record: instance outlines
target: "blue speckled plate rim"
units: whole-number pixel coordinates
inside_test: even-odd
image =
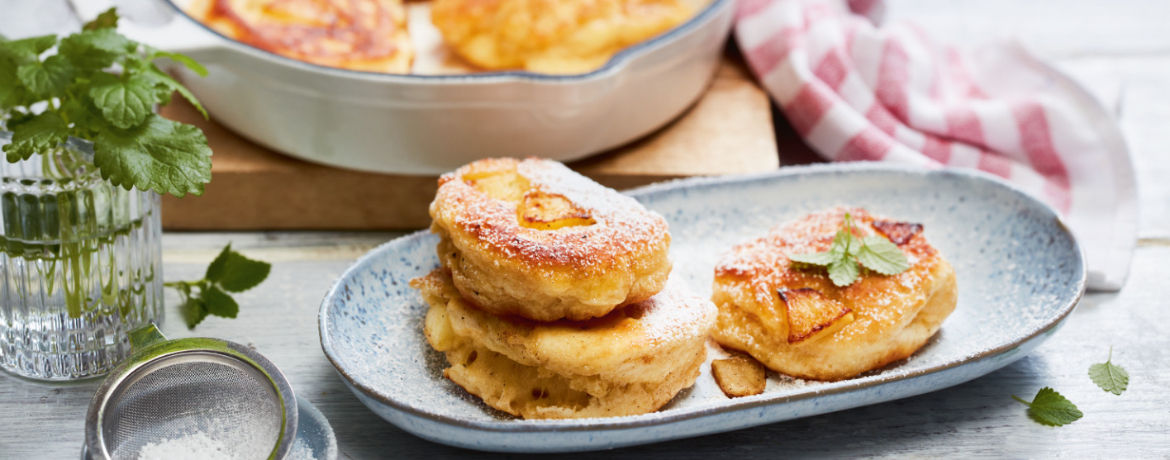
[[[368,397],[401,412],[452,426],[498,433],[532,432],[595,431],[621,430],[679,422],[691,419],[855,391],[924,376],[1003,354],[1057,327],[1070,315],[1084,294],[1087,274],[1084,262],[1083,251],[1073,235],[1054,209],[996,176],[974,170],[944,169],[931,170],[901,165],[866,162],[793,166],[756,174],[679,179],[638,188],[627,192],[630,196],[639,197],[678,189],[764,182],[795,177],[811,178],[815,176],[866,173],[892,173],[919,176],[940,175],[988,182],[1008,191],[1051,216],[1073,244],[1079,275],[1073,287],[1077,292],[1051,320],[1011,340],[981,352],[921,369],[901,373],[891,372],[826,384],[811,392],[729,400],[725,403],[665,413],[659,412],[637,416],[565,420],[534,420],[478,421],[455,418],[399,402],[356,380],[344,370],[333,353],[331,339],[328,335],[330,300],[339,294],[343,281],[350,278],[369,261],[379,257],[393,246],[428,236],[428,231],[424,230],[384,243],[356,260],[333,284],[323,299],[319,314],[319,331],[323,352],[342,377]]]
[[[176,14],[183,16],[202,29],[226,41],[229,45],[244,51],[253,56],[284,65],[342,76],[358,77],[364,79],[407,82],[414,81],[436,83],[456,82],[463,83],[491,83],[525,81],[568,83],[598,79],[614,75],[636,58],[651,52],[713,20],[722,9],[733,7],[736,0],[714,0],[688,21],[652,38],[619,51],[602,67],[588,73],[564,75],[544,74],[525,71],[488,71],[462,75],[432,75],[394,74],[329,67],[297,60],[264,50],[228,37],[193,18],[170,0],[165,0],[165,5],[170,7]]]

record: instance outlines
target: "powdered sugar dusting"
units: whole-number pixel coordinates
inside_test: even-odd
[[[586,272],[595,272],[634,265],[648,254],[664,249],[669,236],[665,220],[658,214],[647,210],[635,200],[602,186],[556,162],[531,158],[520,161],[512,159],[490,159],[468,165],[443,179],[431,209],[436,223],[451,232],[460,231],[473,236],[476,243],[507,258],[521,259],[532,265],[570,267]],[[596,223],[590,225],[567,227],[555,230],[538,230],[520,225],[516,203],[490,197],[462,179],[464,174],[485,164],[496,170],[514,166],[517,173],[529,181],[532,188],[547,194],[561,196],[587,212]]]

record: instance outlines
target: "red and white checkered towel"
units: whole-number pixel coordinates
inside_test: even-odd
[[[757,77],[782,109],[790,123],[812,148],[828,159],[839,161],[889,161],[933,167],[975,168],[1003,178],[1060,211],[1083,247],[1089,271],[1090,289],[1117,290],[1124,284],[1136,239],[1138,219],[1134,174],[1126,144],[1114,120],[1093,97],[1066,76],[1033,57],[1015,43],[992,44],[967,53],[932,42],[923,30],[906,22],[876,28],[873,19],[881,16],[882,0],[740,0],[735,33],[740,47]]]

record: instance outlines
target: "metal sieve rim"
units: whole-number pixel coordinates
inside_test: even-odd
[[[127,360],[115,368],[97,390],[87,412],[86,423],[86,445],[90,458],[97,460],[113,460],[106,447],[102,427],[111,396],[120,394],[123,386],[136,380],[129,380],[138,370],[178,356],[196,353],[218,355],[243,362],[270,379],[280,401],[283,421],[278,442],[269,456],[268,460],[282,460],[291,451],[297,429],[298,413],[295,395],[287,379],[271,361],[250,348],[233,342],[210,338],[189,338],[166,341],[155,329],[157,340],[137,351]]]

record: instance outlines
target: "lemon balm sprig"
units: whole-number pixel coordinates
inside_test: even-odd
[[[842,226],[836,234],[829,250],[824,252],[787,255],[794,262],[827,267],[829,276],[835,286],[844,287],[853,284],[860,276],[859,264],[870,270],[885,275],[895,275],[903,272],[910,267],[909,261],[899,248],[889,240],[879,235],[875,235],[859,238],[855,235],[854,223],[850,214],[846,212]]]
[[[28,160],[33,154],[50,152],[71,137],[93,141],[93,162],[103,178],[117,186],[180,196],[187,194],[201,195],[211,178],[211,152],[205,136],[197,127],[168,120],[154,113],[154,106],[167,104],[175,91],[206,115],[203,108],[187,89],[155,65],[156,60],[166,58],[181,64],[201,75],[206,75],[207,70],[188,57],[155,49],[128,39],[116,32],[117,13],[112,8],[84,26],[83,30],[62,39],[49,35],[16,40],[0,39],[0,128],[13,132],[11,143],[2,147],[9,162]]]

